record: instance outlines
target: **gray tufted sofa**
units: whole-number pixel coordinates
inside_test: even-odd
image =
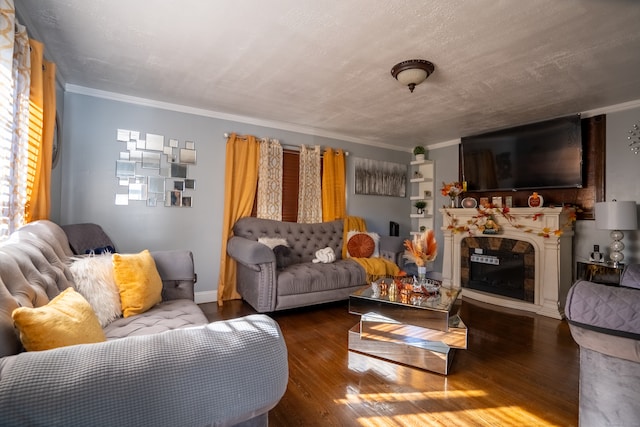
[[[568,294],[565,311],[572,335],[580,347],[580,376],[579,423],[581,427],[622,426],[637,426],[640,422],[640,264],[633,264],[626,267],[622,274],[619,286],[606,285],[583,280],[577,281],[571,288]]]
[[[233,236],[229,239],[226,253],[237,261],[237,289],[244,299],[258,312],[268,312],[347,299],[350,293],[366,284],[366,272],[357,262],[342,258],[343,232],[343,220],[311,224],[286,222],[250,217],[245,217],[238,220],[233,228]],[[290,265],[283,269],[276,268],[276,258],[273,250],[257,241],[261,237],[278,237],[286,239],[291,249]],[[389,259],[402,267],[404,249],[403,245],[404,239],[393,236],[380,236],[380,256]],[[336,261],[328,264],[312,262],[316,251],[330,246],[336,255]]]
[[[261,426],[268,425],[268,411],[275,406],[284,393],[288,379],[287,350],[278,325],[266,315],[254,315],[232,320],[209,323],[201,310],[193,301],[194,267],[191,253],[187,251],[152,252],[163,283],[163,302],[140,315],[118,319],[105,327],[106,342],[63,347],[51,350],[24,352],[11,318],[12,311],[19,306],[41,307],[65,288],[75,285],[67,263],[72,252],[63,229],[49,221],[37,221],[21,228],[0,245],[0,425],[7,426]]]

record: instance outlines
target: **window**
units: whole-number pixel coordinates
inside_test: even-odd
[[[48,217],[49,203],[49,192],[50,158],[44,153],[51,143],[49,135],[47,145],[43,150],[43,135],[45,128],[53,133],[51,124],[55,124],[55,65],[43,59],[43,44],[29,39],[25,27],[17,24],[13,10],[6,9],[0,16],[2,27],[6,29],[15,29],[15,32],[8,30],[0,35],[4,48],[0,50],[0,240],[5,238],[16,229],[31,220]],[[49,160],[45,165],[45,158]]]
[[[299,177],[299,152],[292,150],[283,150],[283,170],[282,185],[283,189],[282,200],[282,221],[291,222],[296,222],[298,214],[298,199]],[[257,216],[257,196],[250,216]],[[321,174],[322,172],[322,162],[321,164]]]
[[[282,221],[297,222],[298,206],[299,169],[299,153],[294,151],[287,150],[283,152],[283,189],[282,202],[283,206],[282,213]]]

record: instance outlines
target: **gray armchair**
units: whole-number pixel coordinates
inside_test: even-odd
[[[622,274],[619,287],[582,280],[577,281],[569,291],[565,311],[572,335],[580,347],[580,376],[579,421],[581,427],[620,426],[636,426],[640,419],[640,264],[634,264],[626,267]]]

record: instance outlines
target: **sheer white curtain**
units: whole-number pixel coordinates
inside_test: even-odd
[[[271,140],[263,139],[259,141],[259,158],[258,179],[257,202],[257,217],[278,220],[282,220],[282,197],[283,157],[283,150],[281,145],[278,140],[274,139]]]
[[[322,222],[322,211],[321,172],[321,159],[320,146],[307,147],[303,144],[300,149],[299,184],[298,207],[298,223],[317,223]]]
[[[0,0],[0,40],[3,46],[0,52],[0,111],[0,241],[24,223],[27,197],[29,130],[30,61],[29,42],[25,27],[16,22],[14,0]]]

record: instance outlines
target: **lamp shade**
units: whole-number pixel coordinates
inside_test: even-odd
[[[611,202],[599,202],[595,204],[595,220],[597,229],[608,230],[637,230],[637,209],[635,201],[613,201]]]
[[[427,72],[422,69],[413,68],[415,69],[407,69],[398,73],[397,80],[404,85],[407,86],[410,84],[418,85],[424,81],[428,76]]]

